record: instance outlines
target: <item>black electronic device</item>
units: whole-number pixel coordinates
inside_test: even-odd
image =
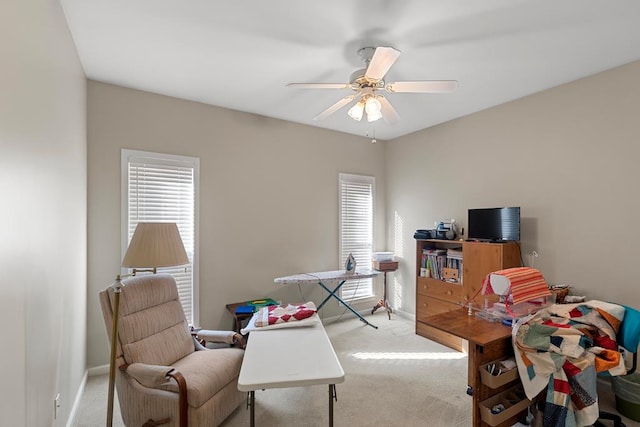
[[[520,241],[520,207],[502,207],[500,208],[490,208],[468,209],[468,233],[467,238],[470,240],[493,241]]]

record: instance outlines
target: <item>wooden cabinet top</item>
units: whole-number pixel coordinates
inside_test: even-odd
[[[472,343],[484,346],[496,341],[503,340],[511,335],[511,328],[500,323],[490,322],[486,320],[478,318],[474,315],[469,316],[466,308],[446,312],[427,317],[421,321],[427,325],[467,340]]]
[[[517,241],[490,241],[468,240],[457,240],[435,239],[414,239],[418,242],[427,242],[437,244],[437,243],[448,244],[455,244],[460,245],[467,244],[498,245],[517,244]]]

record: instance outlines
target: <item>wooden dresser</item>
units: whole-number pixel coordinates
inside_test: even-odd
[[[427,239],[426,240],[417,240],[416,257],[416,330],[417,334],[441,343],[459,351],[463,350],[465,344],[461,338],[430,326],[425,323],[425,319],[430,316],[466,307],[471,300],[477,309],[482,307],[486,297],[479,294],[483,280],[488,273],[507,268],[521,266],[519,242],[494,243],[470,241],[458,241]],[[449,281],[435,277],[425,277],[421,275],[425,249],[446,249],[462,248],[462,264],[459,283],[453,283],[453,278]],[[490,304],[498,298],[491,295],[488,299]]]

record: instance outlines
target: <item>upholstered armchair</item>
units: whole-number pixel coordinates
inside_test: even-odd
[[[245,395],[237,390],[237,382],[244,353],[242,337],[234,332],[201,331],[197,337],[192,336],[178,294],[176,283],[172,276],[159,274],[134,277],[123,281],[119,306],[115,383],[122,417],[125,425],[132,427],[145,426],[217,426],[244,401]],[[114,290],[110,287],[100,292],[99,297],[109,338],[112,330]],[[210,350],[197,341],[212,341],[230,344]]]

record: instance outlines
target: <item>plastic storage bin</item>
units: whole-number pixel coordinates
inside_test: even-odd
[[[487,371],[487,366],[491,364],[499,365],[501,361],[497,360],[487,364],[481,365],[480,369],[481,379],[482,383],[493,389],[500,387],[506,384],[519,378],[518,368],[514,368],[498,375],[493,375]]]
[[[616,408],[618,412],[626,417],[636,421],[640,421],[640,373],[634,372],[633,374],[622,376],[616,376],[612,377],[612,384],[616,402]]]
[[[532,402],[527,399],[522,386],[515,386],[480,402],[480,409],[481,419],[486,423],[492,426],[496,426],[504,422],[510,418],[526,410]],[[491,410],[497,405],[502,405],[503,409],[497,413]]]

